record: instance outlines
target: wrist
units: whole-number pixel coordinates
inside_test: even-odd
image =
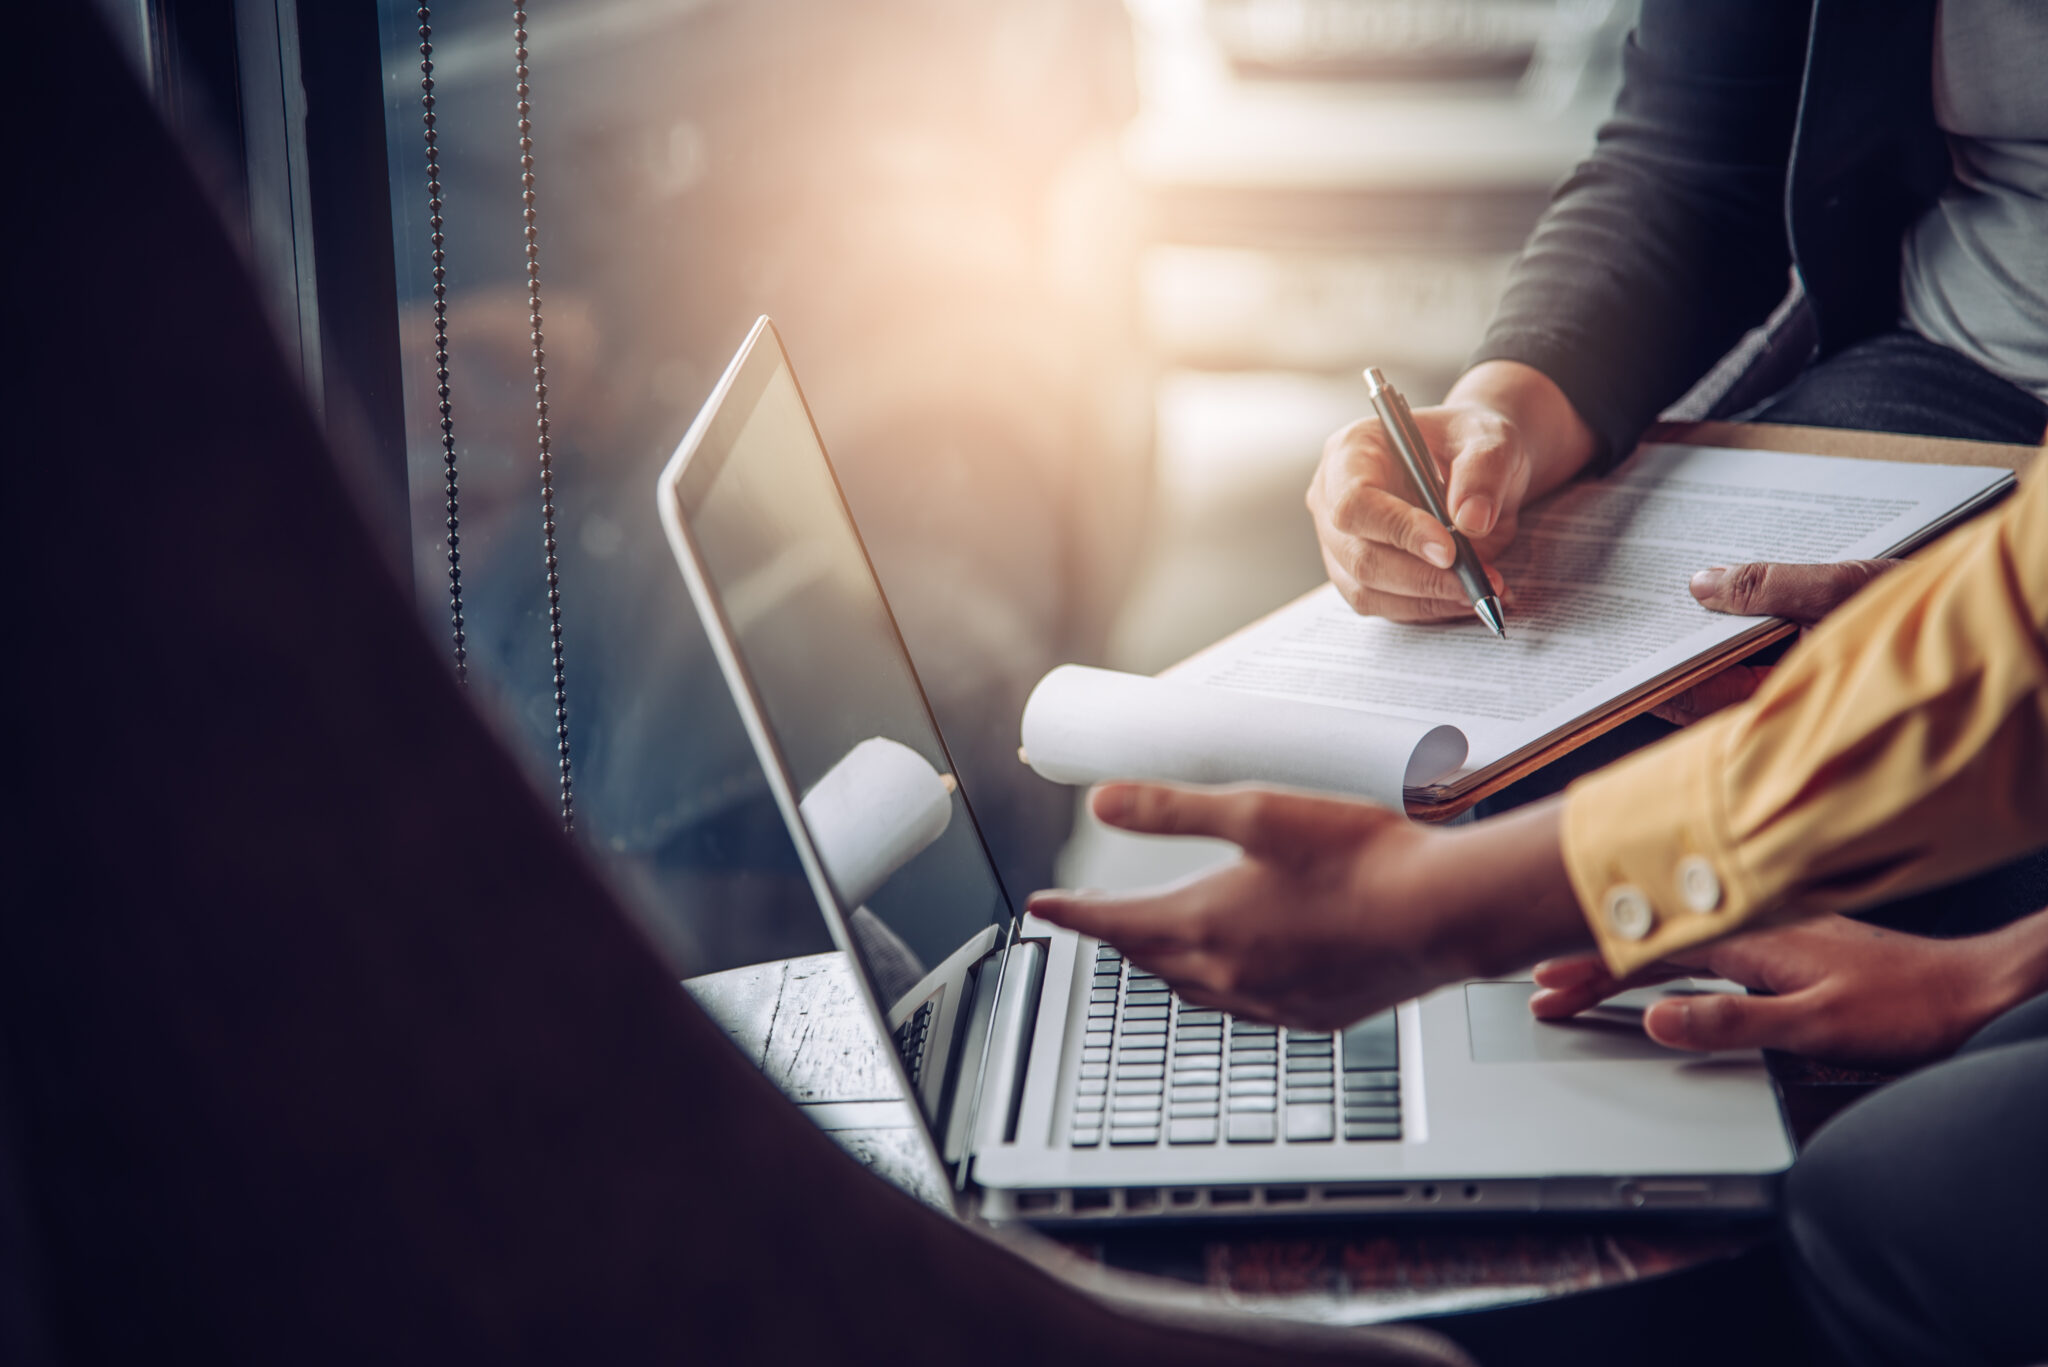
[[[1480,363],[1460,377],[1445,398],[1445,406],[1470,405],[1487,408],[1513,426],[1531,466],[1531,482],[1527,497],[1537,498],[1571,479],[1590,462],[1598,447],[1598,439],[1560,387],[1544,373],[1522,362],[1494,360]]]
[[[1520,970],[1544,957],[1588,947],[1591,935],[1570,884],[1561,849],[1560,825],[1561,799],[1551,799],[1484,822],[1430,834],[1419,846],[1415,862],[1419,875],[1406,891],[1411,903],[1431,917],[1428,956],[1443,967],[1447,980],[1495,976]]]
[[[1993,932],[1960,943],[1967,946],[1972,963],[1968,967],[1976,989],[1966,995],[1961,1023],[1964,1038],[2006,1011],[2048,989],[2048,910],[2040,911]]]

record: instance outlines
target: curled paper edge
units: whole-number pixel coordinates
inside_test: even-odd
[[[895,874],[943,834],[950,824],[956,782],[951,774],[941,774],[912,748],[880,736],[862,741],[844,756],[802,797],[798,809],[842,906],[850,909],[865,903]]]
[[[1426,786],[1456,771],[1469,751],[1466,736],[1455,727],[1282,698],[1066,664],[1042,679],[1027,701],[1022,719],[1020,759],[1055,783],[1084,784],[1118,778],[1215,784],[1252,781],[1360,797],[1401,809],[1406,788]]]

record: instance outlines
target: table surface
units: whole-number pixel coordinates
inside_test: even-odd
[[[1218,1299],[1250,1309],[1328,1323],[1359,1324],[1500,1304],[1628,1282],[1745,1251],[1766,1237],[1761,1227],[1674,1227],[1629,1218],[1478,1223],[1408,1217],[1090,1227],[1055,1236],[1072,1252],[1107,1266],[1203,1287]],[[950,1209],[941,1174],[932,1169],[843,957],[836,952],[761,964],[689,980],[685,985],[750,1058],[841,1145],[873,1170],[938,1206]],[[1084,823],[1063,862],[1060,877],[1069,884],[1120,888],[1177,876],[1231,853],[1214,842],[1159,842],[1118,835]],[[1802,1139],[1821,1119],[1869,1087],[1873,1078],[1772,1059],[1795,1133]]]

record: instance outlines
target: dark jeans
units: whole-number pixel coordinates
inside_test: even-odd
[[[1616,1290],[1431,1322],[1488,1362],[1805,1363],[1833,1356],[1853,1364],[2018,1363],[2048,1359],[2048,1316],[2040,1308],[2048,1278],[2048,994],[2000,1016],[1950,1059],[1886,1087],[1837,1116],[1808,1144],[1786,1181],[1779,1244],[1727,1262]],[[1754,420],[2021,444],[2041,441],[2048,405],[1943,347],[1901,330],[1871,338],[1810,369],[1751,416]],[[1927,935],[1960,935],[1988,930],[2048,906],[2048,850],[1955,884],[1869,910],[1863,918]],[[1555,793],[1573,779],[1674,731],[1668,723],[1643,716],[1483,804],[1482,817]]]

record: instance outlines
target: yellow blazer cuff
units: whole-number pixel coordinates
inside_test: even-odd
[[[1728,830],[1720,778],[1735,708],[1577,781],[1568,789],[1561,827],[1564,858],[1572,886],[1609,970],[1621,977],[1674,952],[1730,933],[1757,915],[1760,892],[1745,875]]]

